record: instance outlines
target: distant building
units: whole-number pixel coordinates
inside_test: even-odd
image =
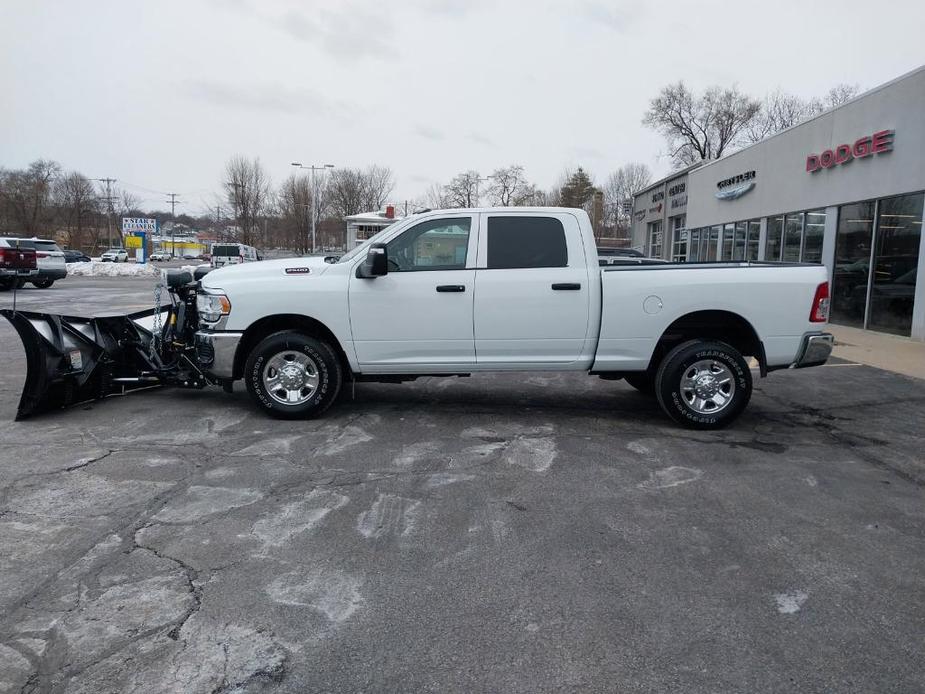
[[[395,206],[387,205],[384,211],[362,213],[345,217],[346,227],[346,239],[345,250],[348,251],[398,220],[395,214]]]

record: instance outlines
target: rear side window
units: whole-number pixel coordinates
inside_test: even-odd
[[[61,250],[55,242],[47,241],[34,241],[34,247],[37,251],[54,252],[59,252]]]
[[[558,219],[546,217],[497,216],[488,218],[487,233],[487,265],[488,269],[559,267],[566,267],[568,259],[564,226]]]

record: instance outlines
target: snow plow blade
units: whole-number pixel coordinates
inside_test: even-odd
[[[141,388],[161,384],[158,360],[150,346],[152,334],[136,323],[137,319],[155,315],[153,309],[134,314],[89,318],[5,309],[0,309],[0,313],[10,321],[19,335],[25,350],[27,365],[27,374],[16,417],[20,420],[44,412]]]

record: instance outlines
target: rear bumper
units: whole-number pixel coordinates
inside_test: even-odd
[[[36,269],[16,269],[2,268],[0,271],[0,279],[15,278],[32,278],[37,276],[39,271]]]
[[[57,280],[65,278],[67,275],[66,269],[55,268],[53,269],[40,269],[38,271],[38,279],[46,279]]]
[[[810,333],[803,336],[799,352],[796,361],[792,364],[793,368],[802,368],[821,365],[825,363],[829,357],[834,347],[834,336],[829,333],[823,333]]]
[[[201,331],[196,333],[195,340],[197,359],[201,368],[209,375],[218,379],[234,379],[234,371],[235,355],[243,334],[239,332],[223,332]]]

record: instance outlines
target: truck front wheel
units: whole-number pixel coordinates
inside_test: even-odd
[[[334,348],[324,340],[293,331],[284,331],[270,335],[257,344],[250,353],[245,363],[245,380],[248,391],[260,407],[274,417],[282,419],[307,419],[319,416],[332,405],[340,390],[343,379],[341,365]]]
[[[708,340],[693,340],[681,344],[670,351],[659,365],[655,381],[655,392],[659,403],[664,412],[675,421],[695,429],[715,429],[724,427],[737,418],[748,404],[752,390],[752,377],[747,363],[738,350],[723,342]]]

